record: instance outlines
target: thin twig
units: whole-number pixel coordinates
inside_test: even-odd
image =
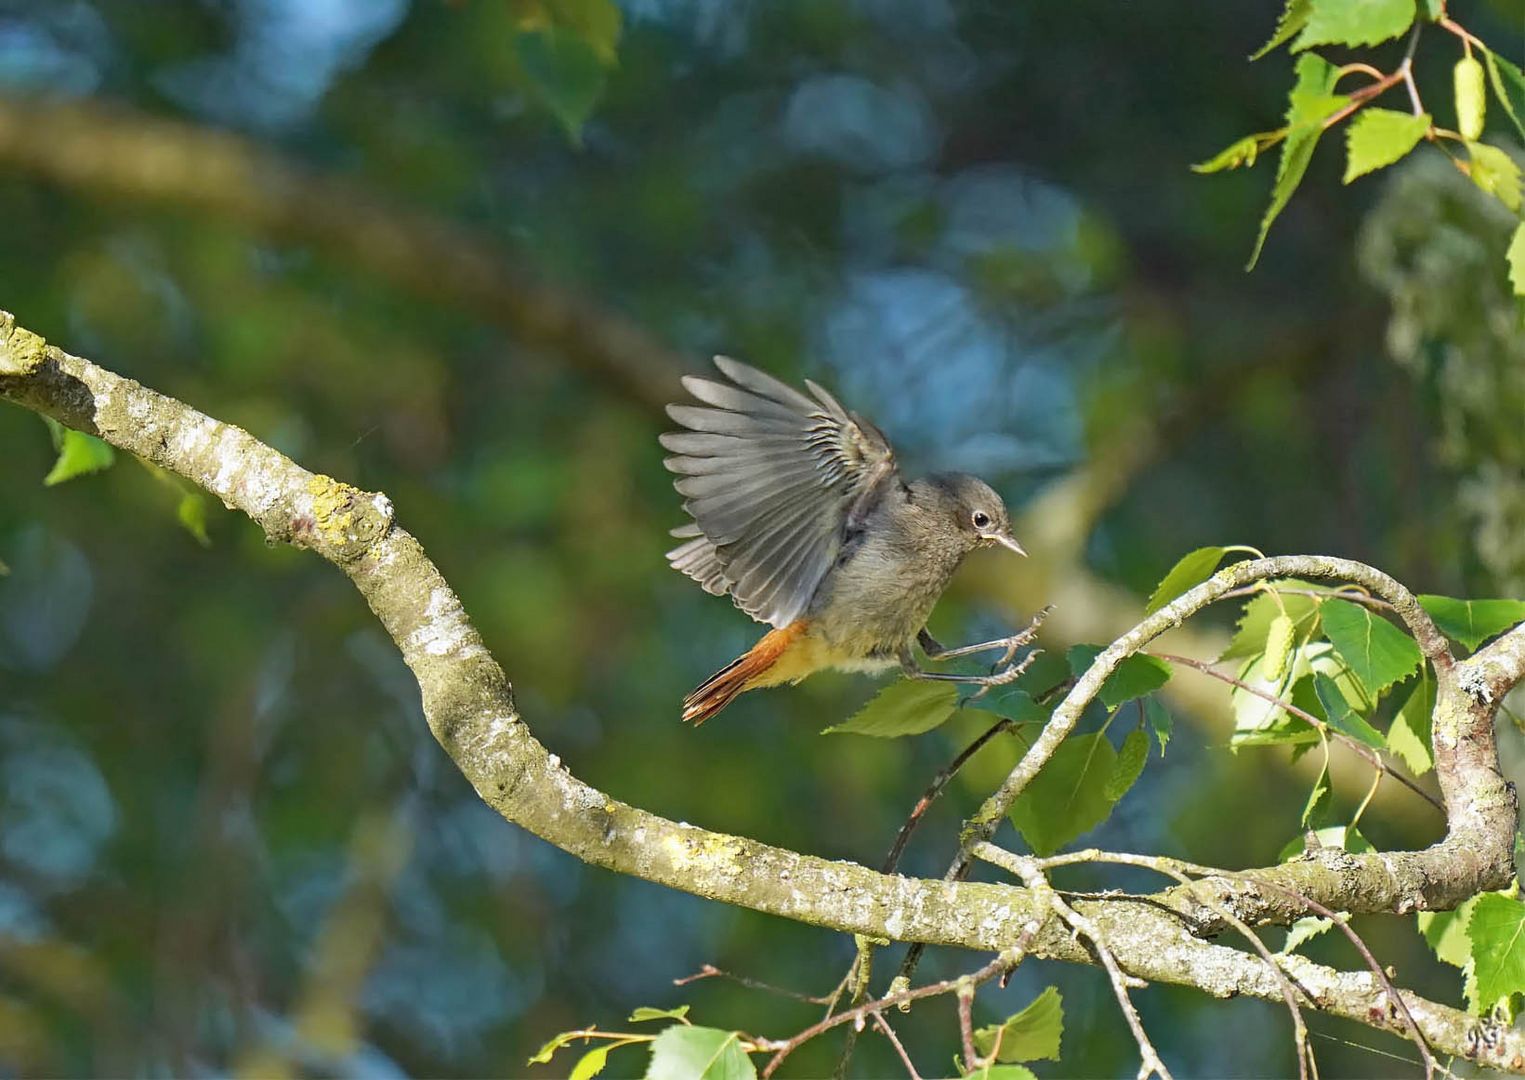
[[[965,984],[958,991],[957,998],[961,1040],[965,1072],[974,1072],[981,1064],[974,1047],[972,1017],[972,1004],[974,996],[974,986]]]
[[[718,978],[733,982],[747,988],[762,991],[789,998],[809,1004],[827,1004],[832,995],[820,995],[814,996],[720,969],[706,962],[696,973],[672,980],[675,986],[685,986],[703,979]]]
[[[975,739],[954,758],[937,772],[901,827],[881,867],[881,872],[888,874],[895,872],[911,836],[932,804],[968,760],[996,736],[1015,727],[1015,723],[1011,719],[1003,718]]]
[[[1287,700],[1272,693],[1218,670],[1212,664],[1196,659],[1163,652],[1151,652],[1147,654],[1174,664],[1183,665],[1231,685],[1284,709],[1292,715],[1304,721],[1328,737],[1333,737],[1354,750],[1379,772],[1390,776],[1426,801],[1443,814],[1446,810],[1440,801],[1383,761],[1375,750]]]
[[[875,1012],[871,1014],[872,1020],[890,1042],[898,1054],[911,1080],[922,1080],[901,1042],[889,1024],[880,1012]]]

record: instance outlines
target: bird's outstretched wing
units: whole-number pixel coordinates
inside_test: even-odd
[[[687,430],[662,435],[661,444],[675,455],[665,460],[693,522],[673,532],[687,541],[668,553],[669,562],[715,595],[729,593],[739,607],[757,620],[782,628],[798,619],[836,558],[846,537],[897,474],[892,449],[882,433],[871,423],[844,409],[827,391],[807,380],[810,397],[750,366],[724,356],[714,360],[729,383],[689,376],[682,384],[703,406],[674,404],[667,413]]]

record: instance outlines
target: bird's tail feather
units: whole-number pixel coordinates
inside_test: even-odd
[[[714,674],[684,698],[682,719],[698,725],[720,712],[738,695],[754,686],[764,684],[762,679],[805,630],[806,620],[798,620],[790,625],[770,631],[749,650]]]

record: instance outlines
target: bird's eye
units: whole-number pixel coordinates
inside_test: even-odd
[[[972,522],[975,528],[982,530],[988,527],[991,521],[990,517],[983,511],[975,511],[972,516]]]

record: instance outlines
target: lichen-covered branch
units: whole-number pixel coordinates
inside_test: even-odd
[[[311,549],[347,573],[390,634],[419,683],[430,729],[483,799],[508,819],[589,863],[731,904],[849,933],[1002,953],[1036,920],[1045,926],[1030,942],[1031,955],[1087,964],[1094,958],[1022,887],[995,884],[908,879],[676,823],[618,801],[574,778],[530,732],[516,711],[507,677],[485,648],[458,599],[414,538],[396,524],[389,499],[307,471],[247,433],[44,342],[0,312],[0,397],[95,435],[207,489],[254,520],[271,539]],[[1300,891],[1342,911],[1393,910],[1435,905],[1500,883],[1495,832],[1507,808],[1511,836],[1514,803],[1498,775],[1487,721],[1525,647],[1517,632],[1442,676],[1436,731],[1437,765],[1452,777],[1445,794],[1454,829],[1474,830],[1478,844],[1470,863],[1444,847],[1341,863],[1332,856],[1292,864]],[[1102,937],[1128,977],[1177,983],[1222,996],[1245,994],[1280,1000],[1279,979],[1262,958],[1202,941],[1186,900],[1161,893],[1177,912],[1157,902],[1077,901],[1074,907]],[[1405,996],[1417,1024],[1436,1051],[1525,1072],[1525,1036],[1420,998]],[[1323,1011],[1402,1033],[1369,973],[1343,973],[1293,956],[1287,971]],[[1266,896],[1216,898],[1246,922],[1285,916]],[[1366,580],[1377,572],[1335,560],[1311,560],[1393,598]],[[1147,641],[1150,622],[1102,655],[1110,662]],[[1304,560],[1268,560],[1269,573],[1317,574]],[[1076,693],[1093,694],[1101,679],[1088,673]],[[1188,603],[1167,607],[1163,621],[1183,617]]]

